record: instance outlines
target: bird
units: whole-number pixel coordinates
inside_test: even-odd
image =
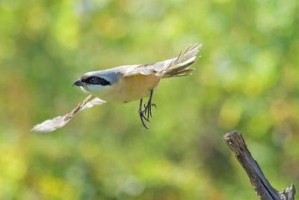
[[[190,74],[194,69],[190,67],[196,60],[198,56],[198,53],[202,46],[201,44],[194,44],[189,46],[186,50],[182,52],[176,57],[162,61],[150,64],[126,65],[102,70],[87,72],[73,83],[73,86],[77,86],[89,94],[83,101],[79,102],[77,106],[67,113],[44,121],[34,126],[31,131],[42,133],[52,132],[59,128],[63,127],[79,112],[97,105],[102,105],[108,102],[117,102],[124,103],[136,100],[139,100],[139,107],[138,111],[141,122],[144,127],[148,129],[147,124],[152,116],[152,107],[156,107],[156,105],[153,101],[153,94],[161,79],[175,77],[185,76]],[[148,97],[147,103],[143,103],[143,99]]]
[[[88,72],[84,74],[78,79],[74,81],[73,86],[78,86],[84,91],[92,95],[97,97],[106,102],[126,103],[132,101],[139,100],[138,114],[142,124],[146,128],[148,128],[147,124],[152,116],[152,108],[157,106],[153,101],[153,95],[155,90],[159,84],[160,80],[166,78],[179,77],[189,75],[195,69],[190,67],[197,60],[197,55],[202,45],[200,44],[194,44],[189,46],[186,50],[182,52],[176,57],[150,64],[142,64],[124,65],[102,70]],[[144,103],[144,99],[148,97],[147,103]]]

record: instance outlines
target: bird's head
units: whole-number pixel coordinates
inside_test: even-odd
[[[116,72],[112,72],[108,70],[103,70],[99,71],[95,71],[89,72],[85,74],[80,78],[73,83],[74,86],[79,86],[82,90],[95,95],[104,91],[108,88],[112,87],[114,83],[116,83],[117,82],[119,77],[120,77],[120,74]]]

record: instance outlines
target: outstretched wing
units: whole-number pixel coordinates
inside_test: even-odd
[[[58,116],[54,118],[46,120],[43,122],[34,126],[31,130],[31,131],[38,132],[51,132],[66,125],[77,113],[85,109],[90,108],[96,105],[101,105],[105,103],[106,102],[92,95],[90,95],[87,97],[81,102],[72,110],[68,113],[62,116]]]
[[[137,74],[146,75],[156,74],[157,76],[161,76],[166,73],[169,69],[174,68],[179,68],[194,62],[196,60],[197,52],[198,54],[200,47],[201,49],[201,44],[194,44],[189,46],[186,50],[180,53],[177,57],[166,60],[151,64],[141,65],[134,65],[122,66],[120,71],[122,72],[123,76],[129,77],[130,76],[139,75]]]

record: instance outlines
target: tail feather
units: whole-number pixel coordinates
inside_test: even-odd
[[[163,74],[163,78],[176,77],[188,75],[195,69],[191,68],[191,65],[196,61],[197,55],[202,45],[200,44],[195,44],[190,46],[186,49],[186,51],[180,53],[178,57],[170,59],[164,62],[168,64],[168,66],[165,70]]]
[[[190,46],[185,50],[186,51],[180,53],[178,57],[177,57],[162,61],[151,64],[143,65],[138,65],[134,66],[133,70],[136,71],[137,68],[139,73],[146,75],[155,73],[156,74],[165,78],[180,76],[184,76],[190,74],[194,69],[190,67],[191,65],[192,64],[196,61],[197,55],[202,45],[200,44],[194,44]],[[132,72],[126,72],[127,76],[131,73],[132,75]]]

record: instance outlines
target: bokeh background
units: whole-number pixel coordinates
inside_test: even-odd
[[[118,0],[0,0],[0,7],[0,121],[0,199],[64,199],[111,199],[174,200],[197,199],[226,200],[257,199],[245,174],[223,141],[224,134],[235,129],[242,132],[252,153],[275,188],[280,190],[293,183],[299,187],[299,2],[295,0],[250,0],[246,1],[232,0]],[[203,43],[201,57],[194,66],[196,70],[192,76],[163,80],[155,93],[154,100],[158,107],[147,130],[142,127],[137,113],[138,101],[125,104],[109,104],[81,112],[65,127],[50,134],[40,134],[29,132],[33,125],[49,118],[66,113],[87,95],[71,85],[84,72],[127,64],[150,63],[175,56],[191,43]]]

